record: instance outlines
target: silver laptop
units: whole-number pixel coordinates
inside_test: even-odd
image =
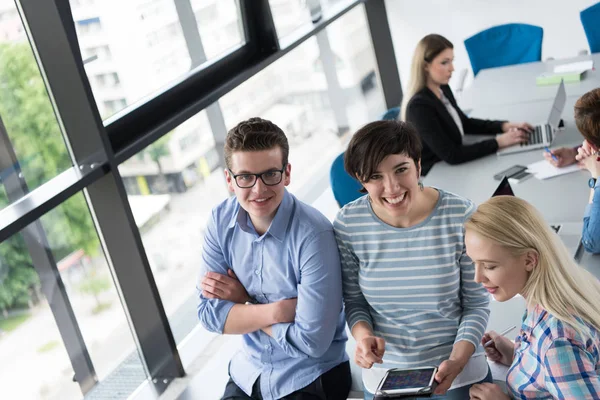
[[[559,125],[562,113],[566,103],[566,93],[564,83],[561,79],[547,122],[534,126],[534,131],[530,135],[529,142],[501,149],[496,153],[499,155],[503,155],[543,148],[546,146],[550,146],[553,141]]]

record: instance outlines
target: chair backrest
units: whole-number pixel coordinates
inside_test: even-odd
[[[341,153],[334,161],[330,170],[330,184],[335,198],[339,206],[342,207],[348,203],[364,195],[358,191],[363,187],[358,181],[347,173],[344,168],[344,153]]]
[[[399,118],[400,112],[400,108],[398,107],[394,107],[389,109],[381,116],[381,120],[396,120]]]
[[[541,27],[525,24],[516,24],[512,23],[493,27],[478,33],[464,41],[471,63],[474,75],[483,69],[532,62],[541,60],[541,52],[543,36],[543,30]]]
[[[590,53],[595,53],[600,52],[600,2],[580,12],[580,17],[590,48]]]

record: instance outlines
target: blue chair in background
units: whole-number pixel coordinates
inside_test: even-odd
[[[600,52],[600,2],[580,12],[580,18],[587,38],[591,53],[595,53]]]
[[[335,199],[340,207],[340,208],[364,195],[358,191],[363,187],[356,179],[348,174],[344,168],[344,152],[337,156],[332,165],[330,171],[330,183]]]
[[[397,120],[399,117],[400,113],[400,109],[399,107],[395,107],[389,109],[382,115],[381,120]]]
[[[525,24],[516,24],[512,23],[493,27],[478,33],[464,41],[470,60],[474,75],[483,69],[539,61],[541,60],[541,52],[543,36],[543,30],[541,27]]]
[[[363,188],[362,187],[358,180],[348,174],[344,168],[344,151],[334,160],[330,170],[330,183],[335,199],[340,207],[340,208],[364,195],[358,191]],[[400,113],[400,107],[395,107],[386,111],[381,118],[383,120],[397,120]]]

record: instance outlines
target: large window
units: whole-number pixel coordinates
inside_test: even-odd
[[[6,32],[3,38],[0,34],[0,182],[22,175],[29,190],[33,190],[72,166],[58,122],[42,77],[31,48],[23,32],[23,25],[13,3],[1,11],[0,31]],[[0,199],[0,210],[8,204],[16,201],[21,196],[13,192]]]
[[[197,324],[196,295],[192,283],[197,281],[203,242],[203,232],[211,213],[211,209],[229,195],[224,179],[223,164],[218,155],[222,150],[222,139],[227,131],[243,120],[256,116],[271,120],[283,129],[290,143],[289,161],[292,166],[292,179],[288,190],[311,204],[326,190],[331,162],[343,149],[350,133],[365,123],[378,118],[385,110],[370,40],[360,40],[358,49],[342,34],[349,24],[361,24],[356,30],[367,35],[363,10],[359,8],[356,14],[349,14],[323,32],[330,46],[320,45],[317,38],[311,38],[224,96],[206,112],[196,115],[121,165],[119,169],[125,181],[131,204],[163,303],[182,356],[186,357],[185,337],[194,332],[195,350],[206,356],[216,336],[207,332]],[[321,61],[324,52],[335,53],[339,64],[330,68],[339,78],[337,84],[329,83]],[[218,146],[214,136],[222,138]],[[358,61],[356,57],[368,57]]]
[[[312,24],[309,8],[316,0],[278,0],[70,0],[71,10],[52,1],[18,0],[19,11],[11,1],[0,7],[0,288],[0,361],[0,398],[62,399],[109,398],[156,399],[175,378],[202,371],[210,381],[200,397],[218,399],[226,382],[228,361],[240,345],[240,336],[210,334],[198,324],[196,290],[204,232],[214,206],[230,196],[224,180],[223,144],[227,131],[242,120],[256,116],[272,120],[286,132],[290,143],[291,183],[287,190],[331,216],[331,204],[323,206],[331,163],[358,127],[384,113],[380,82],[361,0],[321,0],[324,11],[318,26]],[[384,19],[380,6],[368,6],[369,16]]]
[[[113,374],[126,375],[129,382],[119,393],[117,386],[112,387],[117,398],[127,397],[147,377],[138,354],[119,296],[83,195],[77,194],[27,228],[0,244],[0,359],[11,361],[0,363],[0,393],[2,398],[53,399],[81,399],[82,393],[79,384],[72,379],[76,373],[66,348],[77,353],[82,349],[89,354],[90,366],[99,382]],[[71,327],[77,327],[81,336],[79,341],[70,335]],[[73,318],[66,317],[65,308],[71,309]]]
[[[299,0],[269,0],[271,11],[279,39],[280,38],[287,36],[296,29],[300,27],[311,23],[311,18],[310,13],[305,1]]]
[[[345,106],[349,120],[349,127],[355,129],[368,122],[379,119],[386,109],[382,88],[379,77],[377,63],[363,5],[352,10],[328,27],[326,31],[330,41],[335,63],[335,67],[340,85],[344,94],[343,102]],[[322,70],[323,66],[318,59],[315,64],[316,70]]]
[[[86,62],[86,69],[101,115],[106,118],[167,85],[204,61],[212,59],[243,43],[244,39],[238,0],[150,0],[128,1],[107,0],[92,2],[71,0],[73,16],[76,26],[82,56]],[[120,79],[120,85],[111,85],[94,78],[116,74]],[[196,19],[181,18],[182,13],[192,10]],[[116,97],[123,98],[124,102],[114,103]],[[198,45],[198,34],[203,45]]]

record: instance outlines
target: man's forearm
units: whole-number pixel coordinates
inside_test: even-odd
[[[261,304],[255,305],[237,304],[233,306],[228,314],[223,331],[224,334],[244,334],[253,332],[268,327],[278,322],[273,311],[273,304]]]

